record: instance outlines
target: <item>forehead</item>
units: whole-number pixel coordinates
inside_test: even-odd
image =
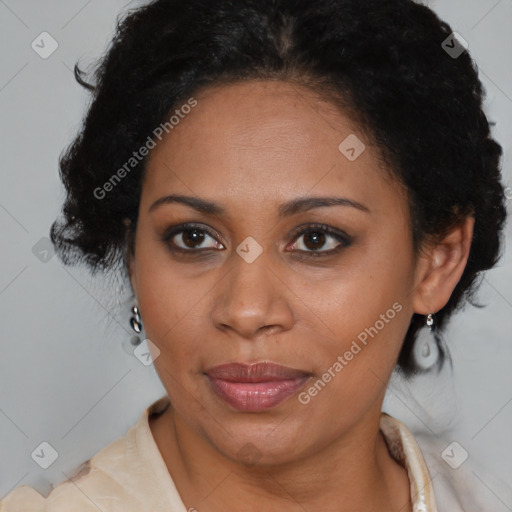
[[[380,189],[381,198],[388,193],[397,196],[396,186],[391,188],[386,174],[382,169],[377,153],[358,125],[338,107],[301,87],[277,81],[253,81],[206,89],[194,96],[198,103],[157,145],[150,156],[141,200],[146,203],[165,193],[177,192],[204,197],[213,197],[221,203],[224,198],[226,204],[236,199],[244,199],[246,205],[264,199],[279,202],[301,195],[332,194],[333,190],[359,196],[356,200],[363,202]],[[356,158],[351,154],[344,153],[347,145],[355,147]]]

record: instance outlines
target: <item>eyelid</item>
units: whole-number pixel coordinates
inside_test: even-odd
[[[223,245],[225,245],[220,234],[212,228],[203,224],[190,222],[190,223],[177,224],[166,230],[164,232],[163,236],[161,237],[162,241],[169,243],[171,238],[172,238],[176,235],[188,230],[196,228],[201,231],[203,231],[208,235]],[[176,250],[181,250],[185,252],[200,252],[202,249],[185,249],[175,246],[172,248]]]
[[[316,257],[324,255],[325,256],[334,255],[342,249],[352,244],[353,238],[344,231],[340,229],[332,227],[326,224],[312,222],[314,223],[306,223],[294,229],[292,233],[293,241],[293,245],[297,239],[308,233],[317,231],[325,233],[329,236],[337,240],[339,244],[336,248],[327,250],[316,250],[306,251],[302,250],[290,251],[299,254],[297,255],[306,257],[309,255]]]
[[[314,222],[303,224],[297,227],[292,231],[291,236],[296,237],[305,233],[317,230],[325,232],[332,236],[343,238],[349,241],[352,239],[346,232],[340,229],[332,227],[323,223]]]
[[[294,245],[299,237],[308,233],[316,231],[320,231],[337,240],[339,244],[336,248],[327,250],[310,250],[312,251],[297,250],[287,251],[296,254],[300,257],[306,257],[310,256],[315,257],[333,255],[350,245],[353,241],[353,237],[349,235],[343,230],[332,227],[326,224],[312,222],[310,223],[305,223],[295,228],[288,237],[292,237],[291,245]],[[219,243],[224,246],[224,249],[215,248],[214,251],[220,251],[225,249],[225,244],[217,231],[206,225],[199,223],[190,222],[176,225],[166,230],[161,238],[168,245],[172,244],[171,251],[198,255],[212,252],[212,248],[198,249],[184,249],[171,242],[171,238],[185,231],[196,228],[214,239]]]

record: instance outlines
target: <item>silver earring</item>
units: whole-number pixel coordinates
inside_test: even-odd
[[[413,349],[413,356],[417,367],[424,371],[431,369],[437,362],[439,358],[439,349],[433,326],[434,323],[433,314],[428,314],[426,321],[426,328],[421,329],[415,341]]]
[[[139,310],[138,307],[134,305],[131,309],[133,315],[130,319],[130,324],[132,328],[137,334],[141,333],[142,329],[142,323]]]

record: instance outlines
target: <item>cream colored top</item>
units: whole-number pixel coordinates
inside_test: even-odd
[[[163,396],[145,410],[136,424],[129,429],[126,434],[108,445],[83,465],[82,470],[74,477],[56,486],[46,498],[29,486],[23,485],[14,489],[0,501],[0,512],[183,512],[187,512],[154,439],[147,420],[151,414],[161,412],[169,405],[169,397]],[[381,414],[380,427],[392,456],[406,468],[409,477],[413,512],[438,512],[433,486],[422,452],[414,437],[404,424],[385,413]],[[450,512],[463,509],[451,508]]]

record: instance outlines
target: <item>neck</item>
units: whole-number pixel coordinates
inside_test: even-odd
[[[200,512],[213,512],[230,509],[242,509],[249,512],[263,510],[272,511],[319,510],[340,512],[357,510],[374,511],[394,511],[407,512],[411,511],[409,484],[406,470],[390,456],[384,437],[379,430],[380,410],[369,415],[338,439],[307,457],[278,465],[246,465],[225,456],[214,448],[210,442],[190,427],[170,405],[166,412],[150,421],[150,426],[157,444],[187,510],[195,509]]]

